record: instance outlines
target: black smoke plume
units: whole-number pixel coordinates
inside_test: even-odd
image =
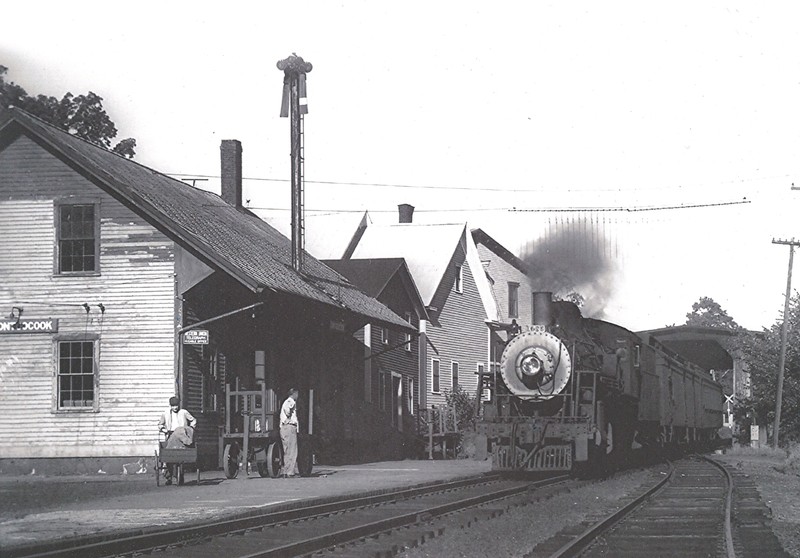
[[[582,215],[559,218],[551,218],[545,226],[544,234],[538,239],[528,243],[524,260],[529,268],[534,290],[553,292],[555,299],[572,300],[580,305],[584,316],[599,318],[604,316],[604,310],[613,293],[614,282],[613,278],[617,253],[616,243],[610,239],[610,223],[594,215]]]

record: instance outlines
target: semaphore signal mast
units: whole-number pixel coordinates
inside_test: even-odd
[[[303,266],[304,242],[304,147],[303,138],[304,132],[303,117],[308,111],[305,101],[306,95],[306,74],[312,70],[312,65],[294,53],[287,58],[276,63],[278,69],[284,72],[284,83],[280,117],[290,117],[291,173],[291,211],[292,265],[295,270],[300,271]]]

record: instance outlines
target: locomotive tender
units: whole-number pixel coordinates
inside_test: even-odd
[[[589,474],[609,465],[625,463],[637,448],[653,451],[668,448],[712,446],[722,425],[723,409],[722,387],[706,372],[675,354],[651,337],[640,336],[616,324],[582,317],[579,308],[571,302],[553,301],[551,292],[535,293],[533,325],[520,332],[518,327],[494,326],[509,331],[499,364],[486,379],[493,396],[484,406],[477,433],[488,441],[494,471],[572,471]]]

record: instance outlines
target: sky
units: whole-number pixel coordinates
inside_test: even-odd
[[[639,2],[254,2],[139,2],[119,8],[109,2],[33,2],[4,5],[0,63],[9,68],[7,77],[33,94],[98,93],[119,130],[118,138],[135,137],[139,163],[219,192],[219,141],[238,138],[244,146],[244,197],[255,211],[273,222],[289,221],[289,122],[279,117],[283,75],[275,63],[295,52],[314,65],[308,76],[308,114],[305,119],[306,226],[318,234],[338,216],[350,224],[366,210],[374,223],[396,222],[398,203],[415,205],[415,222],[465,222],[484,231],[520,256],[560,223],[588,222],[605,240],[592,236],[595,249],[611,260],[601,297],[594,281],[580,287],[603,317],[637,331],[684,323],[693,303],[705,295],[717,301],[740,325],[756,330],[781,319],[790,249],[771,241],[800,237],[796,216],[800,207],[800,172],[800,5],[790,2],[679,2],[657,5]]]

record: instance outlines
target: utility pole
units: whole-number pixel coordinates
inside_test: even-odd
[[[792,240],[773,239],[771,243],[776,244],[788,245],[790,248],[787,283],[782,327],[777,389],[775,418],[773,434],[773,448],[778,449],[778,442],[781,412],[781,407],[786,351],[788,322],[790,305],[794,248],[800,245],[800,241]]]

